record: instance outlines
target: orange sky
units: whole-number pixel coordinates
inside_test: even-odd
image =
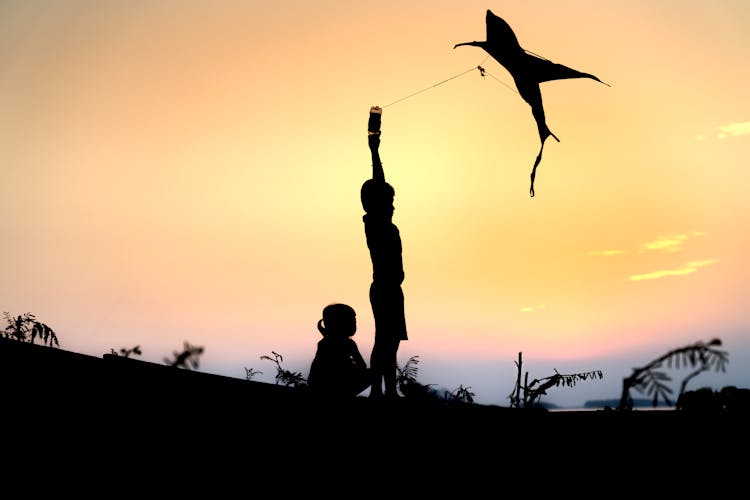
[[[140,344],[145,360],[160,361],[187,341],[205,347],[201,370],[243,377],[245,366],[264,371],[259,379],[273,381],[273,365],[258,358],[273,351],[283,354],[288,368],[307,373],[319,335],[315,325],[325,304],[345,301],[358,311],[357,341],[366,358],[372,345],[373,325],[367,296],[371,272],[361,219],[359,186],[371,174],[365,127],[370,105],[384,106],[381,152],[387,179],[396,188],[395,216],[403,238],[408,341],[401,346],[400,361],[419,355],[421,382],[472,388],[480,402],[504,404],[514,382],[516,353],[522,351],[532,377],[604,369],[605,380],[551,393],[550,400],[580,402],[589,397],[617,397],[623,376],[672,348],[719,336],[730,354],[729,373],[691,382],[744,385],[750,383],[750,281],[747,186],[750,143],[750,5],[743,1],[624,1],[400,2],[142,1],[94,3],[72,0],[63,3],[10,1],[0,4],[0,143],[2,219],[0,306],[12,314],[31,312],[55,329],[63,348],[95,355]],[[452,48],[455,43],[484,39],[487,7],[510,23],[524,48],[578,70],[595,74],[612,87],[583,78],[541,84],[548,125],[561,141],[547,140],[532,199],[527,184],[540,141],[529,107],[515,92],[509,73],[477,47]],[[489,72],[468,71],[480,64]]]

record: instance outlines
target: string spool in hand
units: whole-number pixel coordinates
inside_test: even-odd
[[[368,135],[375,135],[380,133],[381,122],[382,112],[382,108],[373,105],[370,109],[368,124]]]

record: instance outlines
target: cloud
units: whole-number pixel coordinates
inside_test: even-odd
[[[750,120],[745,122],[737,122],[719,126],[715,128],[717,129],[716,137],[719,139],[724,139],[728,137],[737,137],[743,135],[750,135]]]
[[[589,251],[586,253],[587,255],[598,256],[608,256],[625,254],[626,252],[622,250],[611,249],[609,250],[595,250]]]
[[[689,262],[682,268],[666,270],[660,270],[642,274],[632,275],[627,279],[630,281],[637,281],[657,279],[670,276],[680,276],[692,274],[698,269],[719,262],[719,259],[708,259],[706,260]]]
[[[703,236],[708,233],[701,231],[692,231],[694,232],[662,236],[652,241],[647,242],[641,245],[639,253],[647,251],[676,252],[681,251],[684,243],[690,238]],[[606,256],[622,255],[629,252],[625,250],[615,249],[607,249],[603,250],[592,250],[585,252],[585,255],[594,256]]]
[[[641,245],[642,251],[651,251],[674,252],[681,251],[684,243],[690,238],[703,236],[707,234],[706,232],[698,231],[694,231],[687,234],[678,234],[662,236],[654,240]]]
[[[691,232],[660,236],[654,240],[641,244],[639,249],[635,254],[642,254],[649,252],[674,253],[682,251],[685,243],[690,239],[707,235],[709,233],[702,231],[693,231]],[[657,279],[670,276],[680,276],[694,273],[698,268],[718,262],[718,259],[711,259],[707,260],[689,262],[680,268],[660,270],[629,276],[626,280],[633,281],[637,281]],[[606,257],[631,253],[630,251],[615,249],[608,249],[604,250],[589,250],[584,255],[599,257]],[[535,309],[531,307],[521,308],[521,312],[530,312]]]
[[[682,234],[675,234],[677,235],[666,236],[662,236],[652,241],[643,244],[642,248],[648,251],[656,251],[675,252],[680,251],[683,243],[688,239],[688,235]]]
[[[541,305],[533,306],[527,306],[520,308],[520,311],[526,313],[535,312],[533,311],[544,309],[546,305],[542,304],[539,304]]]

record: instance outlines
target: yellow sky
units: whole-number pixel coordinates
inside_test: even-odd
[[[747,189],[750,142],[750,7],[745,1],[520,1],[487,3],[434,1],[360,3],[337,1],[168,1],[90,2],[0,2],[0,143],[2,223],[0,306],[14,315],[29,311],[56,330],[63,348],[96,355],[141,344],[144,359],[158,361],[187,342],[205,346],[202,369],[242,377],[246,366],[273,372],[258,356],[275,351],[284,355],[290,367],[306,373],[319,335],[315,325],[325,304],[345,301],[358,311],[358,344],[367,358],[374,330],[367,295],[371,272],[362,224],[358,190],[371,171],[365,128],[370,105],[384,106],[381,152],[387,179],[396,189],[395,216],[403,238],[408,340],[399,357],[420,356],[423,383],[472,386],[482,401],[502,404],[513,386],[516,354],[523,350],[533,376],[604,369],[606,383],[590,383],[592,394],[619,395],[619,383],[633,365],[647,362],[671,348],[719,336],[730,353],[729,373],[718,385],[748,381],[750,281]],[[612,87],[583,78],[541,84],[548,126],[562,142],[547,141],[531,199],[527,182],[540,143],[529,107],[515,92],[509,73],[477,47],[452,48],[455,43],[484,39],[487,7],[510,23],[524,48],[577,70],[595,74]],[[481,64],[489,75],[470,70]]]

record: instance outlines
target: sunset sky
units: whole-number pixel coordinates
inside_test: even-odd
[[[726,374],[700,374],[688,387],[750,386],[750,169],[750,4],[746,0],[472,1],[215,0],[45,1],[0,0],[0,231],[0,310],[14,315],[30,312],[54,329],[63,349],[95,355],[140,345],[144,360],[161,362],[188,342],[205,347],[199,370],[244,378],[246,367],[264,372],[254,379],[273,382],[275,367],[260,355],[282,353],[285,367],[307,374],[320,335],[315,327],[325,304],[344,301],[358,312],[357,344],[367,360],[375,333],[368,298],[371,267],[363,229],[359,187],[372,174],[366,129],[370,105],[383,106],[381,155],[387,179],[396,189],[394,220],[402,234],[408,340],[400,345],[399,362],[419,355],[419,381],[449,388],[470,387],[479,403],[506,405],[516,377],[515,361],[520,351],[530,378],[602,369],[605,379],[552,390],[545,400],[574,406],[588,399],[619,397],[623,376],[671,349],[718,336],[730,357]],[[548,126],[561,141],[547,140],[535,182],[536,197],[529,197],[529,175],[541,142],[529,106],[517,94],[510,74],[479,47],[452,47],[459,42],[484,40],[487,8],[508,21],[525,50],[600,78],[552,81],[541,84]],[[675,392],[687,370],[674,376]]]

